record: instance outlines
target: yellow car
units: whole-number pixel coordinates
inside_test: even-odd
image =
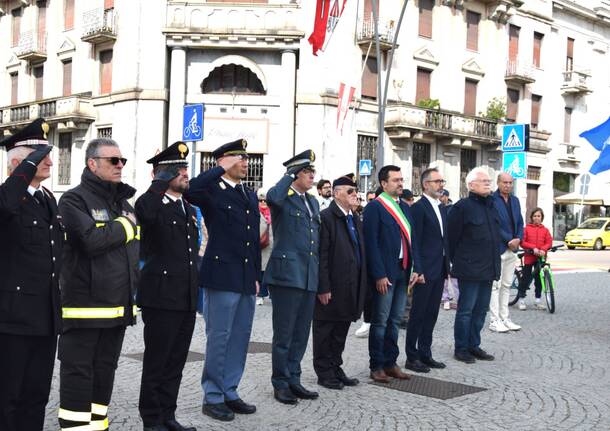
[[[589,247],[595,250],[601,250],[610,245],[610,217],[600,217],[598,218],[592,218],[588,219],[575,229],[567,232],[565,238],[565,243],[568,249],[574,249],[577,247]]]

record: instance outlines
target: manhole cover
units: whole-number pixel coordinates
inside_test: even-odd
[[[261,342],[249,342],[248,353],[252,354],[265,353],[272,353],[272,347],[271,343]],[[199,352],[189,351],[186,362],[195,362],[204,360],[204,354]],[[134,353],[126,353],[122,355],[131,359],[142,361],[143,359],[143,352],[136,352]]]
[[[445,400],[487,390],[486,388],[471,386],[453,382],[444,381],[437,379],[412,375],[410,380],[406,380],[392,379],[390,383],[386,384],[374,382],[370,383],[377,386],[434,398]]]

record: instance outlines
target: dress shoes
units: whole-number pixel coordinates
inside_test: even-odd
[[[297,398],[306,399],[317,399],[319,395],[317,392],[311,391],[310,391],[305,388],[299,383],[300,384],[291,384],[289,387],[292,392]]]
[[[430,368],[423,363],[419,360],[411,361],[407,360],[405,363],[405,368],[415,372],[422,373],[426,373],[430,372]]]
[[[280,389],[274,389],[274,398],[278,401],[284,404],[288,404],[292,405],[297,404],[298,400],[294,393],[288,388],[282,388]]]
[[[477,347],[469,350],[470,354],[476,358],[476,359],[488,361],[492,361],[495,359],[493,355],[489,354],[479,347]]]
[[[318,383],[319,385],[329,389],[338,390],[342,390],[344,386],[344,383],[336,377],[333,377],[329,378],[318,378]]]
[[[344,385],[345,386],[355,386],[359,384],[359,380],[355,378],[350,378],[345,375],[344,371],[340,368],[339,367],[336,373],[337,379],[339,379]]]
[[[235,413],[240,414],[252,414],[256,412],[256,406],[249,404],[245,403],[242,399],[239,398],[235,400],[225,400],[226,406]]]
[[[168,431],[197,431],[195,427],[185,427],[183,426],[174,419],[173,420],[169,420],[165,421],[164,425]]]
[[[463,362],[467,364],[472,364],[476,362],[475,357],[468,352],[458,351],[457,350],[454,354],[454,358],[459,361]]]
[[[389,383],[391,380],[382,368],[379,370],[371,371],[370,376],[370,378],[376,382],[381,383]]]
[[[407,380],[411,378],[410,374],[405,373],[401,370],[399,366],[395,365],[394,367],[389,368],[385,368],[384,371],[387,376],[402,380]]]
[[[143,431],[170,431],[163,425],[155,425],[151,426],[145,426],[143,427]]]
[[[442,369],[446,368],[446,364],[433,360],[435,359],[429,358],[420,359],[422,363],[430,368]]]
[[[232,421],[235,416],[232,410],[229,409],[225,403],[218,403],[216,404],[204,404],[202,408],[202,413],[214,419],[222,421]]]

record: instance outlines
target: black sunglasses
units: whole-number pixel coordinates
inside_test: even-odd
[[[114,157],[94,157],[94,159],[104,159],[109,160],[111,164],[116,166],[120,162],[124,165],[126,165],[127,161],[127,159],[126,158]]]
[[[347,194],[350,195],[356,192],[358,190],[354,188],[351,188],[347,190]]]

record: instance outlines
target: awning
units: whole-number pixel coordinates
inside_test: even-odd
[[[586,205],[599,205],[610,206],[610,196],[601,196],[601,194],[595,193],[590,193],[585,196],[584,201],[582,199],[582,195],[577,192],[572,192],[567,194],[555,197],[554,202],[557,204],[581,204],[582,201]]]

